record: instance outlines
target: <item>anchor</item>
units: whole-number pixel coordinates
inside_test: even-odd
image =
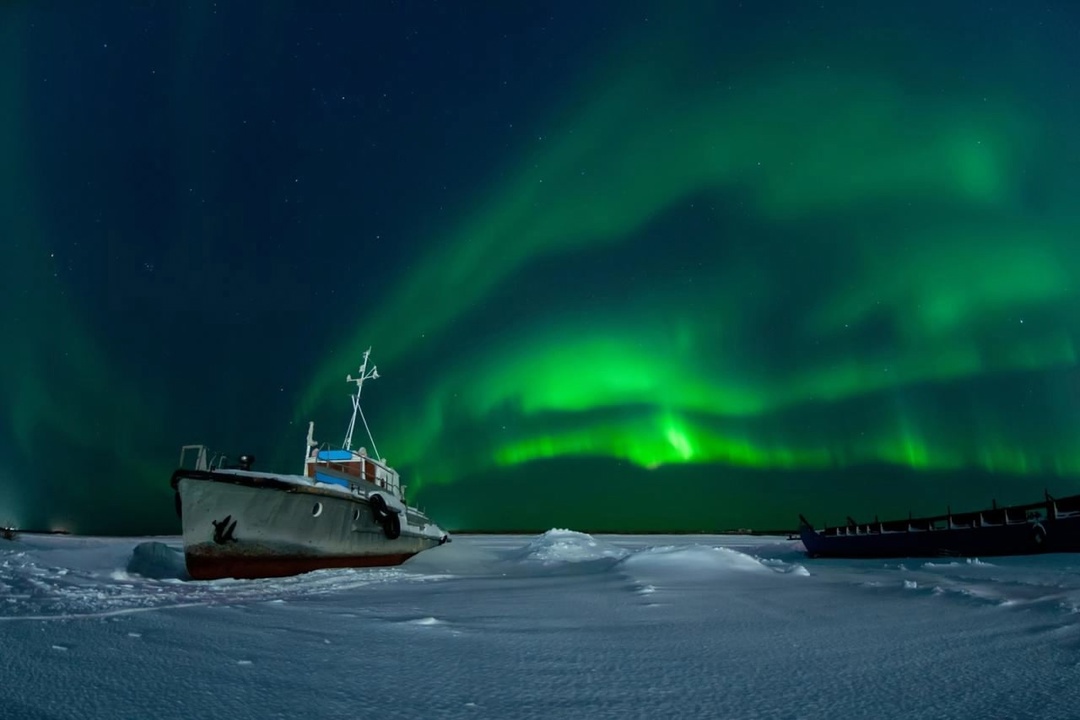
[[[213,520],[212,523],[215,529],[213,539],[216,544],[224,544],[237,541],[234,535],[237,522],[231,518],[231,515],[227,515],[222,521]]]

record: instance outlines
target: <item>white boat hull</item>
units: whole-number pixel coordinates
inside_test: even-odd
[[[282,577],[327,568],[368,567],[398,565],[418,553],[445,542],[445,534],[420,513],[382,495],[382,503],[390,499],[389,511],[397,515],[400,535],[378,521],[378,507],[370,493],[349,494],[286,482],[279,476],[246,473],[178,471],[172,479],[182,520],[185,560],[189,574],[195,579]]]

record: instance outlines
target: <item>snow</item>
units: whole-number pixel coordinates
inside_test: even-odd
[[[29,536],[0,544],[0,717],[30,720],[225,717],[234,718],[564,718],[1075,717],[1080,692],[1072,678],[1080,658],[1080,555],[933,561],[808,560],[797,541],[739,536],[595,536],[554,529],[539,536],[464,536],[395,568],[321,571],[290,579],[194,582],[186,577],[178,538],[104,538]]]
[[[606,559],[620,559],[627,555],[628,551],[597,539],[587,534],[564,529],[553,529],[534,539],[527,544],[518,555],[523,560],[536,562],[547,566],[560,564],[589,562]]]

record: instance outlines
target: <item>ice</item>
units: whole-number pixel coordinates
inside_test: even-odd
[[[627,556],[627,551],[605,542],[600,541],[588,534],[565,529],[552,529],[529,542],[523,549],[520,555],[523,559],[540,563],[547,566],[568,563],[589,562],[604,559],[620,559]]]
[[[143,542],[135,546],[127,566],[127,573],[139,575],[152,579],[171,579],[186,580],[190,579],[185,566],[182,547],[173,547],[161,542]]]
[[[26,536],[0,547],[0,717],[34,720],[225,717],[234,718],[688,718],[951,717],[1074,718],[1080,691],[1071,678],[1080,658],[1080,555],[933,561],[807,560],[796,541],[740,536],[615,536],[555,530],[535,536],[463,536],[395,568],[321,571],[293,578],[194,582],[182,570],[179,538],[95,538]]]
[[[239,603],[284,601],[296,596],[339,592],[381,582],[429,582],[437,580],[439,576],[408,574],[399,568],[379,568],[364,572],[320,571],[297,577],[248,581],[225,579],[206,582],[190,582],[182,560],[182,545],[178,538],[170,542],[113,540],[101,538],[48,538],[27,541],[37,551],[8,553],[0,564],[0,581],[12,588],[0,605],[0,621],[63,619],[113,616],[153,610]],[[72,567],[56,567],[56,562],[70,562]]]
[[[689,546],[671,546],[651,548],[636,553],[625,560],[622,566],[632,572],[638,572],[645,575],[694,576],[713,579],[730,573],[747,572],[770,572],[769,567],[763,562],[744,553],[726,548],[693,545]]]
[[[966,566],[987,567],[994,567],[993,563],[985,562],[977,558],[965,558],[961,560],[946,562],[926,562],[921,566],[926,569],[945,568],[957,568]]]

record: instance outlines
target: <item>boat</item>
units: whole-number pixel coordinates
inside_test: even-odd
[[[879,522],[858,523],[849,516],[846,524],[817,529],[800,513],[799,537],[809,558],[977,557],[1069,552],[1080,552],[1080,495],[1054,498],[1044,491],[1044,500],[1025,505],[1000,507],[993,500],[991,507],[978,511],[955,514],[950,509],[944,515]]]
[[[187,445],[182,448],[179,465],[171,477],[176,512],[181,519],[185,562],[190,577],[197,579],[286,577],[320,569],[395,566],[419,553],[449,541],[449,536],[421,510],[408,504],[399,474],[379,455],[360,406],[363,382],[379,378],[376,365],[368,368],[371,348],[364,353],[358,377],[346,376],[347,383],[355,384],[351,416],[341,448],[331,448],[314,441],[314,422],[309,423],[301,474],[281,474],[253,469],[255,457],[242,454],[233,465],[224,456],[212,455],[206,445]],[[351,449],[358,415],[367,433],[372,452],[363,447]]]

